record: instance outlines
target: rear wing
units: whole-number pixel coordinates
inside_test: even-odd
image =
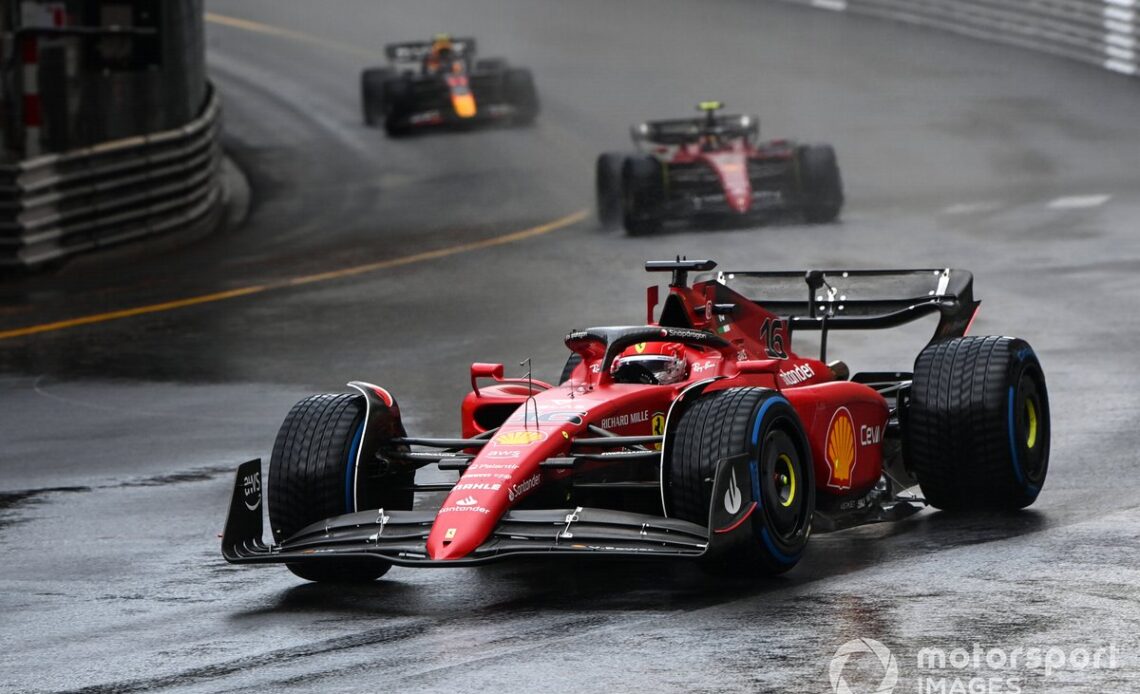
[[[940,321],[931,342],[962,336],[966,333],[980,303],[973,297],[973,275],[967,270],[943,268],[904,270],[825,270],[765,272],[753,271],[721,271],[704,275],[700,279],[714,281],[729,288],[772,313],[787,318],[790,330],[863,330],[895,327],[934,313],[940,314]]]
[[[714,133],[723,137],[756,137],[759,133],[759,117],[752,115],[722,115],[713,117],[711,124],[707,118],[698,118],[652,121],[644,122],[631,128],[631,137],[635,143],[645,142],[661,145],[680,145],[697,141],[702,134]]]
[[[432,45],[431,41],[418,41],[389,44],[385,46],[385,54],[390,61],[398,63],[417,62],[424,60],[430,53]],[[451,39],[453,52],[459,58],[466,59],[472,57],[476,50],[476,42],[474,38],[466,37]]]

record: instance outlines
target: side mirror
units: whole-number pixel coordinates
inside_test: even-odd
[[[500,363],[484,363],[476,362],[471,365],[471,382],[472,388],[476,395],[479,396],[479,390],[477,384],[477,380],[481,378],[490,378],[496,380],[502,380],[504,375],[504,366]]]

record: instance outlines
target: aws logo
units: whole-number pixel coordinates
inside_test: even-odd
[[[518,430],[516,431],[511,431],[500,434],[494,438],[494,443],[498,445],[507,446],[526,446],[546,439],[547,435],[543,432],[535,431]]]
[[[852,416],[847,408],[841,406],[834,414],[829,424],[825,441],[825,459],[829,467],[829,478],[827,486],[839,489],[850,489],[852,485],[852,474],[857,462],[857,450],[855,428]]]

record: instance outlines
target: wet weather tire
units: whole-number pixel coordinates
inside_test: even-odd
[[[572,353],[567,359],[560,376],[558,382],[559,385],[565,384],[570,378],[574,370],[582,361],[582,357],[577,353]]]
[[[414,90],[410,81],[404,78],[397,77],[386,82],[384,94],[384,126],[388,137],[399,137],[411,133],[412,128],[408,123],[408,118],[416,109]]]
[[[841,176],[834,149],[829,145],[809,145],[800,147],[797,152],[801,184],[804,197],[804,219],[810,223],[829,223],[836,220],[844,201],[844,197]]]
[[[663,212],[665,197],[665,172],[660,161],[649,155],[639,155],[626,158],[622,168],[623,212],[624,227],[629,235],[647,235],[655,233],[660,229],[663,219]]]
[[[1007,337],[961,337],[927,346],[916,360],[904,431],[904,452],[929,504],[944,510],[979,509],[1019,509],[1034,503],[1047,475],[1050,440],[1049,404],[1044,376],[1036,354],[1024,340]]]
[[[718,466],[727,459],[746,455],[755,479],[747,481],[760,491],[757,506],[748,517],[752,531],[748,538],[706,561],[705,567],[717,573],[763,575],[777,575],[792,568],[802,555],[809,536],[815,500],[815,485],[810,449],[799,418],[787,400],[773,390],[758,388],[735,388],[703,395],[682,415],[669,447],[667,494],[671,516],[705,525],[709,522],[711,505],[720,501],[711,497]]]
[[[609,230],[618,228],[622,222],[622,169],[626,155],[619,153],[604,153],[598,157],[596,164],[596,203],[599,222],[603,229]]]
[[[531,71],[524,68],[516,68],[505,71],[503,86],[506,99],[516,110],[515,123],[521,125],[530,125],[535,121],[540,109],[539,100]]]
[[[361,77],[361,99],[364,122],[366,126],[373,127],[379,123],[383,118],[386,110],[385,99],[387,84],[394,76],[391,70],[383,68],[364,70]]]
[[[503,58],[487,58],[477,60],[475,63],[474,71],[478,73],[500,73],[504,72],[508,69],[509,65],[507,60]]]
[[[360,444],[365,408],[364,398],[357,394],[323,394],[308,397],[295,405],[287,416],[276,438],[269,469],[268,506],[274,541],[281,542],[312,523],[353,511],[351,492],[356,453]],[[289,564],[287,568],[306,580],[350,582],[371,581],[386,573],[390,566],[381,561],[345,559]]]

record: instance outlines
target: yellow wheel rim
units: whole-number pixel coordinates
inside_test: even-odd
[[[1036,443],[1038,432],[1038,418],[1036,405],[1032,399],[1026,399],[1025,403],[1026,425],[1026,443],[1028,449],[1033,449]]]
[[[780,501],[781,507],[789,507],[794,502],[796,491],[796,478],[794,465],[789,457],[785,454],[781,454],[777,460],[778,468],[782,468],[779,473],[779,479],[781,490],[786,487],[787,491],[787,498]]]

